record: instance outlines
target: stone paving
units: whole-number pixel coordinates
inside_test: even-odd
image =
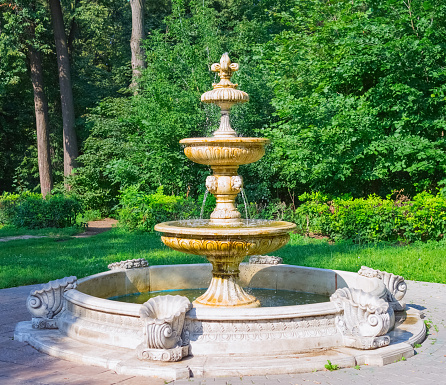
[[[446,285],[420,282],[407,281],[408,289],[405,299],[410,306],[424,312],[426,321],[431,325],[428,336],[421,346],[416,348],[417,355],[409,359],[400,361],[383,367],[374,367],[362,366],[356,369],[352,368],[290,375],[252,376],[216,378],[196,378],[174,381],[171,385],[260,385],[265,384],[290,385],[306,385],[319,384],[324,385],[367,384],[420,384],[427,385],[446,384]],[[30,291],[39,285],[0,290],[0,385],[57,385],[62,384],[85,385],[109,385],[113,384],[132,385],[146,384],[151,385],[166,384],[163,379],[120,375],[103,368],[82,365],[54,358],[38,352],[26,344],[13,340],[15,324],[20,321],[29,320],[30,316],[26,309],[25,301]]]

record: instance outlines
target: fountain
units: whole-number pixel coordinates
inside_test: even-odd
[[[240,165],[258,161],[265,153],[264,146],[270,142],[266,138],[238,137],[230,125],[229,114],[230,109],[234,104],[247,102],[249,98],[246,93],[237,89],[238,85],[230,81],[233,72],[238,71],[239,65],[231,62],[226,52],[221,58],[220,62],[212,65],[211,70],[220,74],[220,82],[212,85],[214,89],[203,94],[201,100],[205,103],[213,103],[221,107],[221,120],[220,125],[211,138],[189,138],[180,141],[188,158],[197,163],[211,166],[214,174],[206,178],[206,189],[216,197],[216,206],[208,221],[176,221],[157,224],[155,230],[163,233],[162,240],[168,247],[182,252],[206,256],[213,266],[211,282],[207,291],[193,302],[195,306],[238,307],[259,307],[259,303],[252,295],[248,295],[238,283],[240,263],[246,256],[272,252],[285,245],[289,240],[289,234],[296,226],[292,223],[280,221],[241,220],[241,216],[234,203],[237,196],[243,188],[243,178],[236,173]]]
[[[263,156],[268,139],[237,137],[229,122],[229,110],[234,104],[247,102],[250,97],[229,80],[238,67],[225,53],[219,63],[213,65],[212,70],[218,72],[222,80],[202,96],[203,103],[216,103],[221,109],[221,123],[211,138],[191,138],[181,140],[186,156],[197,163],[211,166],[213,174],[206,179],[206,189],[216,197],[216,206],[209,220],[174,221],[157,224],[155,229],[161,233],[164,244],[178,251],[205,256],[211,264],[151,266],[143,259],[123,261],[111,264],[108,271],[77,280],[75,276],[53,281],[30,293],[27,304],[33,320],[17,324],[14,338],[28,343],[43,352],[66,359],[104,367],[126,374],[161,377],[171,379],[205,376],[280,374],[323,369],[328,360],[341,367],[365,364],[384,365],[414,354],[413,346],[425,338],[425,324],[415,309],[407,309],[403,299],[407,285],[401,276],[364,267],[357,273],[285,265],[276,257],[260,255],[272,252],[286,244],[295,225],[290,222],[242,219],[234,202],[243,187],[243,179],[237,172],[240,165],[255,162]],[[302,305],[261,307],[259,301],[242,287],[309,292],[331,297],[329,301]],[[148,292],[207,288],[192,304],[183,296],[157,296],[142,304],[112,301],[112,297]],[[252,256],[249,263],[241,263],[246,256]]]

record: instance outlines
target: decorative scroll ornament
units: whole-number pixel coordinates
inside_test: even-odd
[[[117,262],[109,264],[108,267],[110,270],[123,269],[131,269],[138,268],[147,267],[149,266],[148,262],[145,259],[141,258],[139,259],[134,259]]]
[[[385,334],[395,325],[395,318],[393,310],[386,301],[370,294],[360,289],[348,288],[340,288],[330,297],[330,301],[335,304],[341,314],[336,316],[336,325],[341,334],[343,335],[344,345],[361,349],[373,349],[384,346],[389,345],[390,341],[390,337]]]
[[[283,259],[281,257],[264,255],[253,255],[255,256],[251,256],[249,260],[249,264],[267,264],[276,265],[281,264],[283,263]]]
[[[68,290],[75,288],[77,279],[75,276],[71,276],[60,279],[51,281],[44,285],[39,289],[31,291],[27,299],[26,305],[28,310],[32,316],[32,327],[40,329],[57,329],[57,317],[63,309],[63,293]]]
[[[152,298],[142,305],[140,311],[140,317],[143,324],[144,342],[137,347],[138,359],[145,360],[178,361],[189,354],[189,348],[188,344],[183,344],[181,337],[186,313],[192,306],[189,300],[185,297],[168,295]]]
[[[402,299],[405,295],[407,290],[407,284],[402,276],[392,274],[384,271],[376,270],[366,266],[362,266],[358,273],[360,275],[370,278],[377,278],[382,280],[387,289],[386,294],[386,298],[384,298],[390,305],[394,311],[401,311],[405,310],[406,304]]]

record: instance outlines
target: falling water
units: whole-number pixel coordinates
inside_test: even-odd
[[[241,194],[244,202],[245,212],[245,217],[249,224],[248,208],[248,204],[245,192],[243,188],[241,188]]]
[[[204,104],[205,118],[204,127],[204,135],[207,136],[211,136],[214,131],[218,129],[218,125],[220,121],[220,112],[219,108],[214,105],[205,103],[207,104]]]
[[[202,205],[200,213],[200,215],[199,219],[203,219],[204,209],[206,200],[209,193],[210,192],[206,189],[203,199]]]

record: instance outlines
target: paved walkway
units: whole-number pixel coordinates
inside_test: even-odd
[[[337,370],[332,372],[324,371],[303,374],[220,378],[194,379],[174,381],[172,385],[253,385],[270,384],[285,385],[308,385],[319,384],[323,385],[372,384],[404,384],[441,385],[446,383],[446,285],[408,281],[408,290],[405,299],[411,306],[423,311],[427,320],[431,325],[430,334],[422,346],[416,349],[417,355],[407,360],[382,367],[373,367],[363,366],[358,369],[353,368]],[[158,385],[165,384],[164,380],[157,378],[145,378],[134,376],[117,375],[112,371],[101,368],[81,365],[61,360],[39,353],[28,345],[13,340],[13,333],[16,322],[31,319],[24,304],[30,291],[39,285],[0,290],[0,385],[38,385],[42,384],[103,385],[119,384],[124,385]]]

